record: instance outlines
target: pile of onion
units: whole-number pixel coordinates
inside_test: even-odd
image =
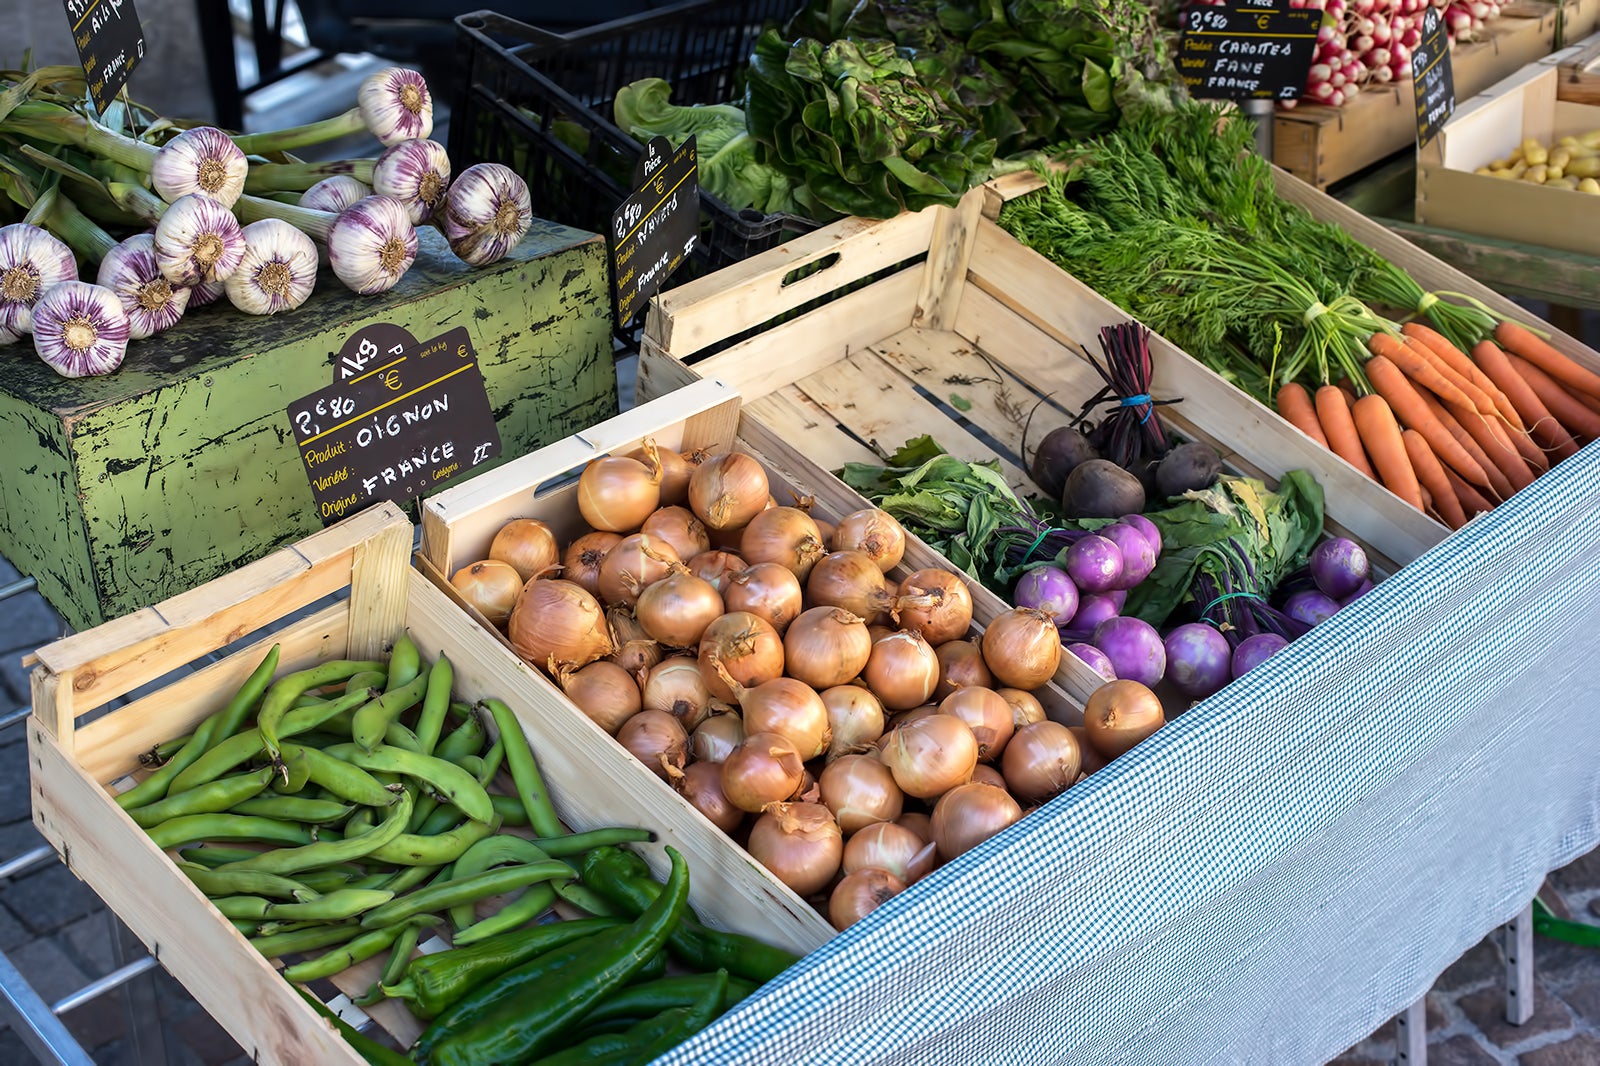
[[[649,441],[588,464],[570,494],[588,525],[562,544],[544,521],[518,518],[495,536],[489,555],[452,578],[460,596],[502,629],[519,655],[554,678],[579,709],[725,833],[742,840],[758,862],[843,929],[935,868],[981,844],[1130,744],[1150,725],[1147,704],[1119,689],[1081,735],[1047,718],[1039,696],[1059,665],[1061,647],[1054,621],[1037,611],[1018,609],[995,618],[981,636],[973,628],[973,596],[963,576],[937,567],[911,571],[903,564],[907,535],[893,516],[872,507],[834,517],[813,513],[807,497],[785,507],[760,461],[740,452],[680,454]]]

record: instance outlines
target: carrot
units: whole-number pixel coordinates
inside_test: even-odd
[[[1446,465],[1444,472],[1451,486],[1456,492],[1458,500],[1467,516],[1469,517],[1492,510],[1493,504],[1487,500],[1474,488],[1463,480]]]
[[[1500,415],[1519,430],[1524,428],[1513,405],[1473,361],[1443,335],[1418,322],[1410,322],[1402,325],[1402,331],[1415,346],[1423,347],[1430,351],[1442,369],[1472,397],[1477,410],[1488,416]]]
[[[1406,451],[1400,429],[1390,405],[1381,395],[1369,395],[1358,400],[1352,411],[1353,419],[1366,450],[1379,472],[1385,487],[1420,511],[1425,511],[1419,483]]]
[[[1368,378],[1394,413],[1410,427],[1421,433],[1440,459],[1457,470],[1469,482],[1487,487],[1494,485],[1484,468],[1449,432],[1431,411],[1418,391],[1394,363],[1381,354],[1369,360],[1366,366]]]
[[[1369,338],[1368,347],[1375,357],[1386,358],[1418,386],[1427,389],[1447,402],[1470,407],[1476,406],[1464,392],[1443,376],[1425,349],[1415,348],[1387,334],[1380,332]]]
[[[1501,470],[1489,457],[1476,440],[1437,399],[1424,391],[1420,394],[1429,410],[1441,423],[1449,434],[1478,462],[1489,478],[1491,493],[1497,500],[1506,498],[1515,491],[1510,482]]]
[[[1478,363],[1495,384],[1509,397],[1521,415],[1532,437],[1551,452],[1558,461],[1576,453],[1578,446],[1567,431],[1550,412],[1523,378],[1512,366],[1506,354],[1494,342],[1485,340],[1474,347],[1473,354]]]
[[[1473,438],[1488,458],[1504,477],[1513,491],[1518,491],[1532,482],[1533,478],[1524,459],[1507,437],[1498,436],[1495,431],[1501,428],[1496,420],[1487,417],[1477,410],[1444,403],[1447,411]],[[1502,496],[1510,494],[1502,491]]]
[[[1551,378],[1570,388],[1600,398],[1600,376],[1586,369],[1526,329],[1512,322],[1502,322],[1496,327],[1495,336],[1500,345],[1510,354],[1519,356]]]
[[[1301,385],[1291,382],[1281,387],[1277,394],[1277,405],[1279,413],[1294,426],[1325,448],[1329,448],[1329,444],[1320,424],[1310,393]]]
[[[1370,479],[1377,481],[1377,476],[1368,460],[1351,414],[1351,405],[1343,392],[1335,386],[1326,385],[1319,388],[1315,395],[1315,408],[1331,450]]]
[[[1507,353],[1511,364],[1553,415],[1583,443],[1600,438],[1600,415],[1586,407],[1572,397],[1561,383],[1538,367],[1514,354]]]
[[[1458,497],[1445,475],[1444,468],[1419,432],[1407,428],[1401,435],[1410,461],[1420,483],[1430,493],[1433,505],[1445,523],[1452,529],[1459,529],[1467,520]]]
[[[1488,427],[1489,431],[1501,444],[1507,452],[1514,451],[1518,453],[1526,467],[1531,468],[1535,477],[1549,470],[1549,462],[1542,452],[1525,431],[1518,431],[1503,424],[1499,419],[1485,417],[1484,421]]]
[[[1576,399],[1590,409],[1600,413],[1600,397],[1595,397],[1580,391],[1576,391],[1571,394]]]

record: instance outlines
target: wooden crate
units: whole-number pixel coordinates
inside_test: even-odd
[[[692,869],[691,901],[709,924],[748,933],[803,953],[832,933],[810,908],[771,892],[751,861],[608,736],[585,725],[554,689],[477,627],[464,624],[458,608],[409,564],[414,527],[398,509],[386,502],[199,588],[39,650],[32,679],[34,702],[28,729],[34,822],[74,873],[88,884],[257,1062],[299,1066],[362,1062],[113,801],[112,786],[133,772],[140,752],[191,729],[230,698],[273,643],[281,644],[280,673],[301,669],[326,658],[376,656],[406,630],[429,657],[443,650],[454,665],[456,696],[471,701],[496,695],[514,710],[538,758],[561,820],[575,831],[616,824],[651,828],[660,840],[642,851],[658,873],[667,868],[663,845],[676,846]],[[84,722],[98,707],[347,587],[348,597],[130,704]],[[421,1029],[413,1015],[388,1000],[369,1009],[375,1020],[408,1044]],[[334,979],[343,991],[367,988],[377,971],[370,961]]]
[[[1416,120],[1411,80],[1364,88],[1353,102],[1337,108],[1309,104],[1277,112],[1274,122],[1273,160],[1278,166],[1318,188],[1324,188],[1414,144],[1416,137]],[[1568,14],[1576,21],[1593,18],[1600,8],[1593,0],[1560,5],[1533,3],[1512,6],[1506,15],[1488,24],[1485,40],[1458,45],[1450,52],[1456,99],[1463,102],[1522,67],[1549,55],[1556,46],[1558,26]]]
[[[1126,320],[1128,315],[1002,231],[981,213],[994,190],[978,189],[957,208],[935,208],[881,222],[847,220],[658,298],[648,320],[638,380],[640,398],[665,395],[701,377],[715,377],[736,386],[746,398],[748,438],[768,456],[800,473],[819,500],[837,508],[858,507],[860,498],[828,473],[851,461],[880,462],[908,439],[927,432],[952,453],[968,461],[997,458],[1011,486],[1036,494],[1024,470],[1022,427],[1036,403],[1033,442],[1098,391],[1103,383],[1081,352],[1102,326]],[[1181,434],[1213,444],[1231,468],[1273,481],[1292,468],[1308,469],[1327,489],[1328,527],[1364,544],[1378,569],[1395,570],[1447,535],[1445,528],[1392,496],[1163,338],[1151,338],[1154,396],[1183,402],[1161,408],[1163,420]],[[697,352],[908,257],[920,249],[927,259],[689,366]],[[1056,681],[1077,699],[1085,700],[1101,679],[1073,656],[1066,656]],[[1010,606],[974,583],[977,620],[985,622]],[[832,263],[787,287],[782,279],[800,266]]]
[[[298,311],[266,318],[241,314],[225,302],[191,312],[174,329],[130,345],[128,357],[116,372],[101,378],[63,379],[20,344],[6,350],[7,368],[0,383],[0,550],[40,591],[74,628],[83,629],[198,585],[322,527],[285,411],[286,405],[335,381],[337,353],[352,334],[369,323],[393,323],[425,342],[459,321],[468,325],[508,460],[616,412],[604,242],[594,235],[541,221],[509,258],[478,271],[455,259],[436,230],[421,230],[417,263],[393,290],[368,298],[348,291],[325,270],[312,299]]]
[[[1560,73],[1559,98],[1570,102],[1589,105],[1600,105],[1600,72],[1595,69],[1600,66],[1600,34],[1595,34],[1547,57],[1542,63],[1557,67]]]

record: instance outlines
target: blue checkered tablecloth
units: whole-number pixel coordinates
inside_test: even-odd
[[[1321,1064],[1420,997],[1446,965],[1528,903],[1546,873],[1591,849],[1600,835],[1600,449],[1592,446],[1445,542],[1235,685],[1180,717],[1138,749],[857,923],[659,1064],[1028,1064]]]

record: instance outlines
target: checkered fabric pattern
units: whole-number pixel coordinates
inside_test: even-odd
[[[811,955],[659,1064],[1101,1064],[1315,1064],[1325,1062],[1420,997],[1448,964],[1526,904],[1547,874],[1600,841],[1600,446],[1590,447],[1420,559],[1224,692],[1184,714],[1128,756],[911,889]]]

